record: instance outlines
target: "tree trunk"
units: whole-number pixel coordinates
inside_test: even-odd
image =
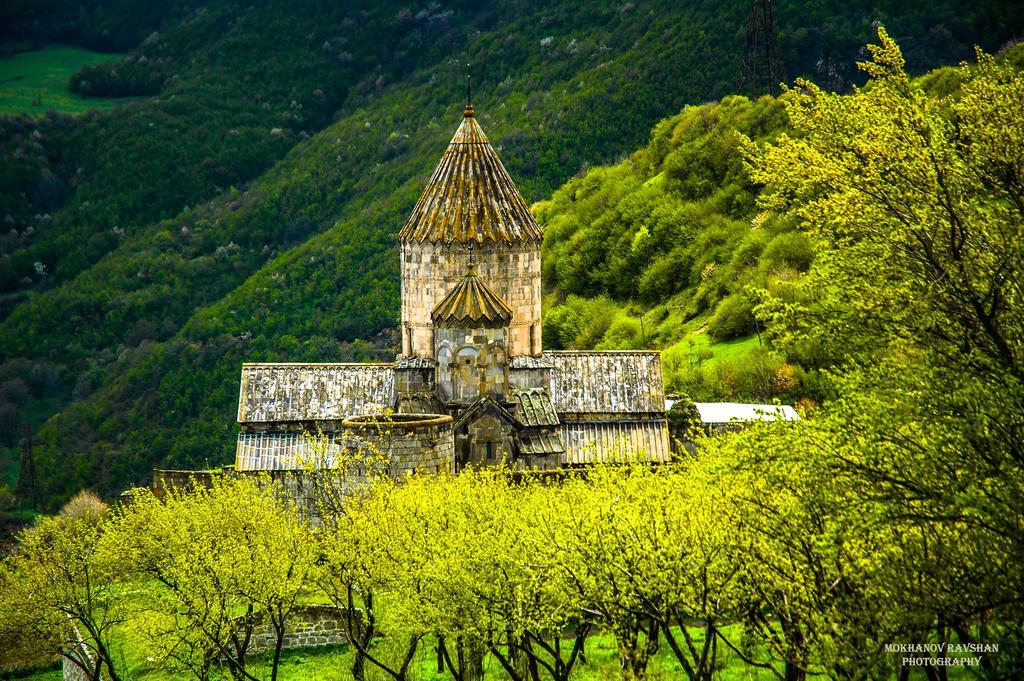
[[[485,650],[483,646],[478,642],[466,643],[460,640],[458,646],[458,656],[460,676],[463,681],[482,681],[484,676],[483,661]]]
[[[274,626],[276,637],[275,646],[272,660],[271,681],[277,681],[277,676],[281,653],[283,646],[285,631],[284,621],[282,621],[280,627],[275,621]]]
[[[643,681],[646,677],[646,670],[650,657],[657,651],[660,628],[660,624],[652,618],[645,622],[635,622],[625,634],[616,635],[624,681]]]

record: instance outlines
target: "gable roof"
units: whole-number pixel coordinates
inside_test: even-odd
[[[550,393],[553,397],[555,408],[559,414],[600,413],[608,414],[661,413],[665,412],[665,399],[659,352],[654,351],[550,351],[543,354],[544,359],[553,365]]]
[[[431,315],[434,326],[440,328],[501,328],[509,325],[513,315],[512,309],[475,274],[475,264],[470,264],[468,272],[434,308]]]
[[[478,398],[467,407],[463,411],[453,423],[453,431],[457,432],[462,427],[480,418],[484,413],[489,412],[493,413],[502,419],[512,424],[518,428],[519,424],[514,415],[488,395],[485,395]]]
[[[542,238],[542,232],[522,196],[474,117],[473,109],[470,105],[464,113],[464,118],[400,232],[398,239],[448,243],[538,241]]]
[[[238,417],[240,423],[291,421],[339,420],[356,415],[376,412],[392,408],[395,402],[394,367],[388,364],[333,364],[243,364],[241,378]]]
[[[559,419],[548,391],[543,388],[532,388],[528,389],[512,389],[511,396],[517,419],[524,426],[554,426],[559,424]]]
[[[519,455],[535,456],[540,455],[545,456],[553,454],[562,454],[566,451],[557,430],[527,428],[520,431],[518,435]]]

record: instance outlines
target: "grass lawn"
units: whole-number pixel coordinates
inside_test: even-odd
[[[753,335],[721,342],[714,342],[702,328],[688,333],[683,340],[666,349],[666,351],[680,352],[684,355],[688,364],[694,367],[699,366],[712,367],[719,363],[732,361],[740,358],[761,345],[757,336]]]
[[[283,651],[278,673],[278,681],[324,681],[352,679],[353,650],[346,645]],[[191,674],[171,671],[158,660],[150,658],[145,638],[135,621],[118,628],[113,643],[113,650],[124,679],[134,681],[187,681],[196,677]],[[601,632],[588,637],[585,647],[585,660],[577,662],[572,674],[572,681],[600,681],[621,679],[622,675],[614,638],[609,633]],[[777,681],[769,670],[748,665],[728,646],[720,644],[714,678],[718,681]],[[451,681],[452,675],[437,673],[436,638],[428,636],[421,641],[409,671],[409,681]],[[647,667],[647,681],[666,681],[685,678],[682,668],[663,639]],[[372,651],[380,659],[393,664],[403,656],[407,639],[398,636],[377,639]],[[270,679],[270,652],[248,656],[247,670],[258,679]],[[501,681],[510,678],[492,654],[484,658],[484,681]],[[60,670],[51,670],[18,677],[20,681],[56,681],[61,678]],[[740,646],[743,638],[743,625],[730,623],[721,629],[734,645]],[[390,677],[367,662],[366,681],[390,681]],[[950,681],[973,678],[970,669],[959,667],[948,668]],[[766,646],[757,645],[750,653],[760,662],[772,660]],[[210,681],[230,681],[231,675],[225,669],[212,671]],[[704,638],[703,628],[690,627],[690,633],[699,647]],[[924,681],[927,677],[923,669],[915,667],[909,676],[912,681]],[[142,591],[131,593],[141,607],[147,600]]]
[[[59,47],[55,46],[0,58],[0,113],[41,114],[51,109],[63,112],[76,113],[95,108],[107,110],[136,98],[86,98],[73,93],[68,89],[70,76],[80,68],[120,58],[120,54],[100,53],[73,47]]]
[[[337,679],[351,679],[352,651],[346,646],[331,646],[321,648],[284,651],[277,676],[280,681],[327,681]],[[572,678],[577,681],[599,681],[620,679],[621,673],[614,640],[611,635],[601,633],[588,638],[586,646],[586,662],[576,664]],[[144,661],[138,649],[124,650],[126,678],[142,681],[162,679],[184,681],[195,677],[188,674],[171,674],[157,663]],[[763,670],[748,666],[724,647],[719,648],[719,679],[725,681],[768,681],[776,678]],[[451,674],[437,674],[436,667],[435,639],[429,636],[420,643],[409,677],[414,681],[451,681]],[[648,680],[655,681],[684,678],[683,671],[663,641],[661,647],[648,666]],[[392,662],[400,657],[403,641],[390,641],[383,639],[375,645],[374,653]],[[252,656],[247,666],[249,672],[261,679],[270,679],[269,654]],[[509,678],[500,665],[491,655],[484,660],[485,681],[497,681]],[[59,671],[48,671],[24,677],[24,681],[49,681],[61,678]],[[367,663],[367,681],[386,681],[389,677]],[[726,627],[730,639],[738,641],[741,631],[739,626]],[[231,676],[225,672],[211,674],[211,679],[227,681]],[[702,630],[694,629],[693,634],[697,640],[702,640]]]

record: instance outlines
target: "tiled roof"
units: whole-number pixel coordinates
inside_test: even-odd
[[[395,412],[403,414],[442,414],[446,413],[444,405],[440,401],[433,393],[414,393],[407,395],[398,395],[396,406]]]
[[[393,366],[384,364],[244,364],[242,368],[238,417],[239,423],[252,423],[286,421],[340,420],[353,415],[372,413],[392,408],[395,402]]]
[[[509,365],[509,369],[548,369],[553,368],[551,364],[541,358],[535,357],[528,355],[517,355],[510,358]]]
[[[530,428],[521,430],[518,434],[519,450],[520,455],[543,455],[564,453],[565,448],[557,432]]]
[[[543,358],[554,366],[551,381],[551,391],[557,413],[602,413],[606,414],[661,413],[665,412],[665,397],[659,353],[646,351],[553,351],[543,353]]]
[[[512,390],[511,395],[517,419],[523,426],[551,426],[559,424],[559,419],[548,391],[542,388]]]
[[[474,117],[470,106],[459,127],[399,234],[399,239],[448,243],[538,241],[542,238],[542,232],[510,176]]]
[[[409,356],[401,355],[397,357],[394,365],[396,369],[424,369],[435,368],[438,363],[433,359],[414,356]]]
[[[474,266],[470,265],[469,271],[435,307],[432,312],[432,320],[435,326],[441,328],[499,328],[509,325],[513,315],[511,308],[476,275]]]
[[[602,462],[619,462],[642,454],[645,461],[668,461],[671,456],[666,420],[662,419],[639,421],[595,422],[591,421],[563,422],[558,430],[566,451],[563,461],[567,464],[584,464]]]

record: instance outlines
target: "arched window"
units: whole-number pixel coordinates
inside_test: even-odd
[[[453,389],[453,397],[460,402],[469,402],[479,396],[480,380],[478,365],[479,353],[475,347],[469,346],[462,346],[456,353],[453,363],[452,375]]]
[[[441,400],[445,401],[452,398],[452,352],[450,347],[446,342],[439,347],[436,354],[437,368],[437,373],[436,377],[439,396]]]
[[[478,350],[474,347],[468,346],[464,346],[458,350],[456,363],[460,366],[475,365],[479,356]]]

